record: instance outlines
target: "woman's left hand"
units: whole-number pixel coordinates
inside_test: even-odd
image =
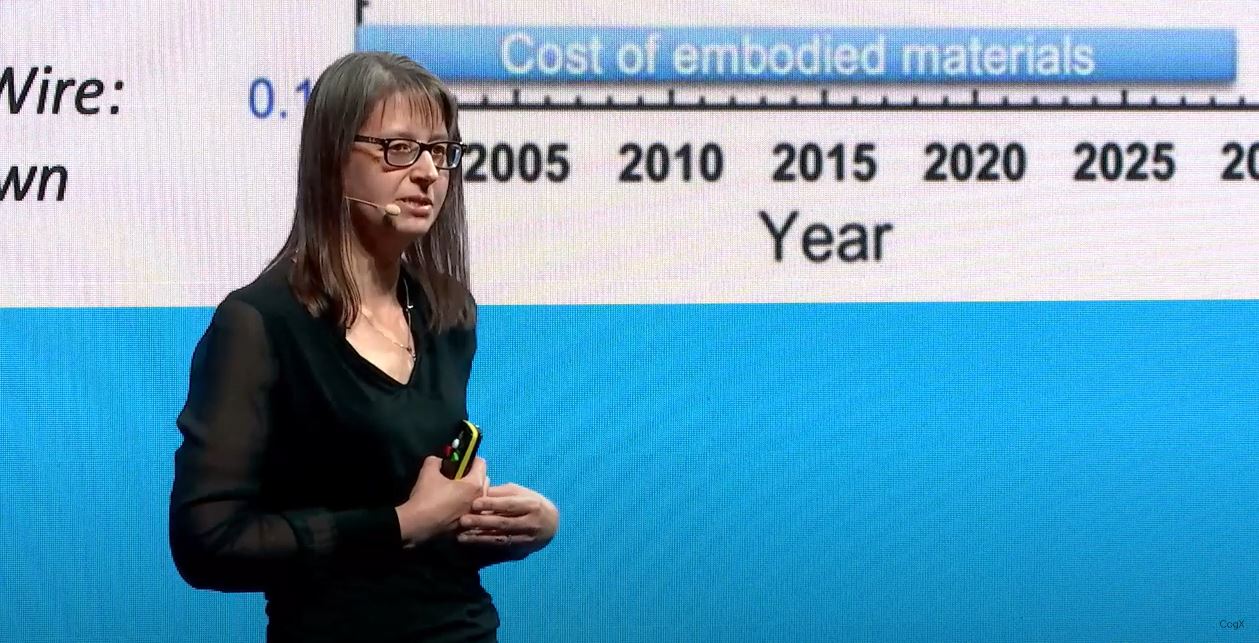
[[[462,543],[507,546],[531,552],[546,546],[554,536],[558,527],[558,511],[554,504],[537,492],[515,484],[506,484],[487,488],[486,494],[474,501],[471,512],[461,517],[458,539]]]

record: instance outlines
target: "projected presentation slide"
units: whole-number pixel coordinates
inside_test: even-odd
[[[267,597],[189,588],[170,561],[168,503],[192,352],[224,297],[258,277],[292,228],[302,119],[319,73],[345,53],[380,50],[409,56],[445,81],[457,98],[472,291],[480,310],[467,403],[493,482],[517,482],[546,494],[563,516],[554,542],[529,558],[480,571],[501,618],[500,641],[1244,641],[1259,624],[1259,14],[1248,0],[1043,2],[780,1],[776,3],[292,1],[0,3],[0,641],[264,641]]]

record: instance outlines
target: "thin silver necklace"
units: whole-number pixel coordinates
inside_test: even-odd
[[[412,305],[409,295],[409,287],[404,277],[403,281],[405,300],[405,307],[404,312],[406,320],[407,326],[408,345],[401,344],[396,341],[377,324],[365,308],[362,311],[364,316],[375,331],[388,341],[398,347],[404,350],[408,355],[413,365],[416,359],[416,354],[414,346],[414,337],[412,331],[411,313]]]

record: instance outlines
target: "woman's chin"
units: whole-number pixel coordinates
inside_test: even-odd
[[[426,234],[432,228],[433,220],[431,216],[421,217],[409,216],[405,212],[404,214],[390,218],[382,223],[391,229],[401,234],[411,236]]]

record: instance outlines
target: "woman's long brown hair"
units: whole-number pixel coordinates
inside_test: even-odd
[[[297,298],[314,316],[331,318],[348,329],[359,313],[359,294],[349,273],[349,250],[353,232],[343,189],[343,169],[355,135],[378,102],[398,93],[408,98],[418,112],[445,124],[451,139],[460,140],[456,99],[436,76],[405,56],[378,52],[355,52],[338,59],[323,72],[311,91],[305,110],[300,145],[296,202],[292,230],[268,268],[292,261],[289,281]],[[434,332],[475,324],[476,310],[469,292],[466,218],[461,167],[451,168],[445,201],[432,228],[404,251],[401,267],[420,283],[429,304],[428,328]]]

